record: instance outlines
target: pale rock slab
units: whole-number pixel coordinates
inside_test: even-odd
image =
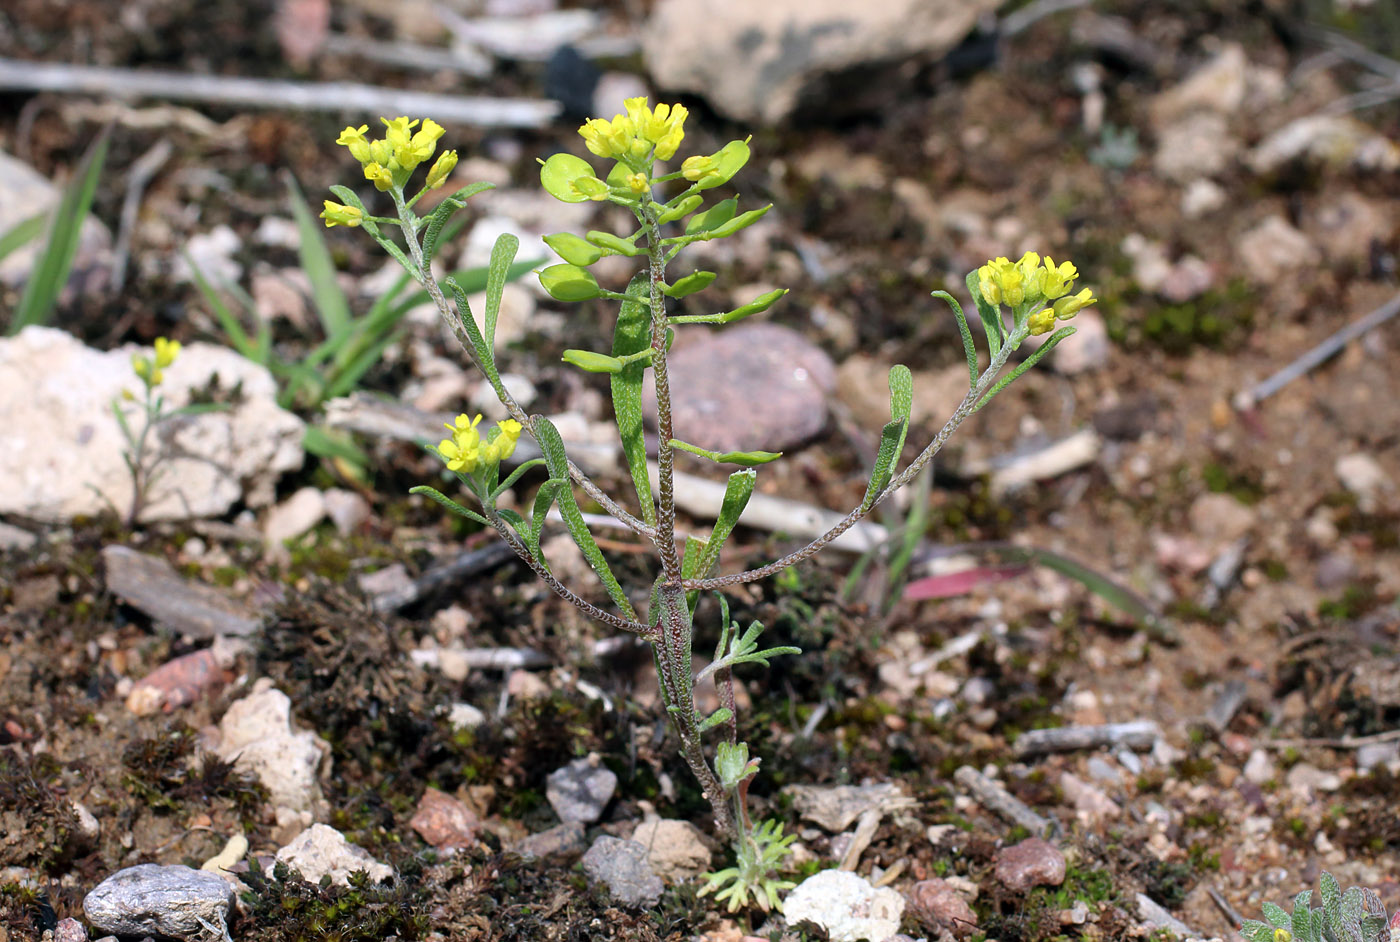
[[[328,774],[331,761],[329,745],[311,731],[294,729],[291,720],[291,702],[287,695],[272,687],[265,677],[255,685],[253,693],[230,706],[220,723],[221,740],[217,752],[226,761],[232,761],[237,768],[254,774],[267,789],[280,826],[298,823],[309,825],[326,804],[318,780],[323,768]]]
[[[825,870],[810,877],[792,891],[783,902],[784,915],[789,925],[794,927],[805,920],[825,929],[831,942],[884,942],[897,934],[906,901],[897,891],[888,887],[876,888],[861,876],[849,871]]]
[[[347,841],[343,834],[328,825],[314,824],[300,833],[289,843],[278,850],[276,857],[278,861],[298,870],[308,882],[316,883],[329,874],[332,882],[347,886],[349,876],[356,871],[365,871],[373,884],[393,876],[393,868],[376,860],[364,849]]]

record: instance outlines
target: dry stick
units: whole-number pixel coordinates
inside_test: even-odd
[[[1400,729],[1393,729],[1386,732],[1364,736],[1333,738],[1301,738],[1268,740],[1257,743],[1260,747],[1278,749],[1311,747],[1341,749],[1359,748],[1363,746],[1400,740]]]
[[[1234,406],[1239,411],[1246,411],[1327,360],[1347,344],[1369,332],[1400,313],[1400,293],[1388,302],[1365,316],[1336,332],[1300,356],[1265,380],[1247,390],[1243,390],[1235,397]]]
[[[1136,749],[1150,749],[1163,734],[1155,722],[1143,720],[1125,723],[1032,730],[1020,735],[1015,744],[1016,754],[1021,757],[1050,753],[1124,745]]]
[[[417,602],[425,596],[450,584],[490,570],[514,557],[513,549],[503,542],[494,542],[482,548],[461,553],[452,560],[432,567],[406,586],[379,594],[372,599],[372,608],[379,613],[385,613],[402,609]]]
[[[1215,905],[1232,925],[1236,930],[1244,922],[1243,918],[1213,886],[1208,886],[1207,891]]]
[[[460,44],[445,48],[400,41],[385,41],[334,33],[326,36],[325,51],[347,58],[363,58],[405,68],[426,71],[451,71],[465,74],[475,78],[484,78],[490,75],[493,68],[493,60],[476,48]]]
[[[1043,837],[1053,826],[1051,821],[1042,817],[1009,793],[1001,785],[969,766],[962,766],[954,773],[954,780],[970,792],[977,801],[988,809],[1017,825],[1024,827],[1034,836]]]
[[[347,82],[314,83],[71,65],[0,58],[0,89],[202,101],[207,103],[246,107],[373,114],[429,113],[444,121],[486,127],[536,128],[546,126],[558,116],[562,107],[553,101],[430,94]]]
[[[136,222],[142,196],[151,179],[173,153],[173,147],[168,139],[162,138],[131,165],[125,194],[120,214],[119,229],[115,245],[111,276],[109,282],[110,290],[114,293],[120,292],[125,280],[132,236]]]

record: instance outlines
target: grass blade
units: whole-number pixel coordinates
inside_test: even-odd
[[[328,247],[322,234],[322,228],[308,207],[295,181],[288,178],[289,200],[299,233],[298,249],[301,265],[311,286],[313,302],[327,338],[343,336],[348,340],[351,323],[351,314],[348,302],[336,279],[336,270]]]

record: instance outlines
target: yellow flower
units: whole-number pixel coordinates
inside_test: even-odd
[[[1023,294],[1023,301],[1035,302],[1040,300],[1043,296],[1043,280],[1044,272],[1040,264],[1040,256],[1032,251],[1027,251],[1015,265],[1016,270],[1020,277]]]
[[[1001,303],[1001,292],[1000,283],[997,274],[997,270],[993,267],[993,263],[990,261],[978,269],[979,282],[978,286],[979,292],[984,300],[989,304],[995,306]]]
[[[154,342],[155,358],[155,364],[157,368],[163,368],[171,365],[180,352],[181,344],[177,341],[172,341],[161,336]]]
[[[682,163],[682,173],[685,179],[695,182],[707,175],[717,171],[717,160],[711,155],[696,155],[685,159]]]
[[[625,99],[626,115],[633,125],[637,138],[655,147],[655,155],[661,159],[668,159],[673,156],[684,136],[683,124],[689,112],[683,105],[658,104],[654,110],[647,106],[647,97]],[[646,147],[639,156],[645,156]]]
[[[444,133],[444,128],[430,119],[425,119],[421,128],[404,145],[395,144],[395,160],[404,170],[411,170],[424,161],[431,157],[435,150],[437,141]]]
[[[393,119],[383,118],[379,119],[386,125],[386,139],[390,147],[395,151],[409,147],[412,142],[412,129],[420,122],[416,120],[410,121],[405,115]]]
[[[1043,292],[1045,298],[1052,301],[1067,294],[1078,273],[1074,263],[1067,261],[1056,267],[1051,257],[1047,256],[1044,261]]]
[[[363,212],[357,208],[327,200],[325,199],[323,212],[319,216],[326,221],[327,229],[339,225],[354,227],[361,225],[363,218]]]
[[[347,147],[354,158],[363,164],[370,162],[370,144],[365,135],[368,130],[368,125],[363,125],[359,127],[347,126],[341,133],[336,142]]]
[[[1046,334],[1054,330],[1056,321],[1053,309],[1045,308],[1031,314],[1028,320],[1029,334],[1034,335]]]
[[[499,432],[493,443],[497,453],[497,460],[504,460],[512,455],[522,431],[522,425],[513,418],[497,422]]]
[[[364,167],[364,177],[375,185],[376,189],[382,192],[387,191],[392,188],[394,182],[392,170],[376,162],[371,162]]]
[[[1293,936],[1289,930],[1281,928],[1275,928],[1273,935],[1274,942],[1292,942]]]
[[[427,187],[436,188],[442,185],[458,163],[458,156],[456,150],[449,150],[440,155],[429,170],[426,182]]]
[[[151,369],[151,363],[147,358],[139,354],[133,354],[131,358],[131,363],[133,370],[139,378],[146,379],[150,375]]]
[[[649,184],[649,180],[646,174],[640,172],[629,175],[627,179],[628,185],[633,193],[640,194],[646,191]]]
[[[370,161],[389,167],[394,161],[394,150],[392,145],[388,140],[380,139],[369,142],[370,152]]]
[[[451,439],[443,439],[437,447],[449,470],[469,473],[476,470],[478,460],[476,448],[464,449]]]
[[[619,114],[610,121],[598,118],[588,120],[579,129],[579,133],[584,139],[589,150],[596,155],[605,158],[620,159],[630,155],[632,143],[635,137],[635,128],[631,120],[627,116]]]
[[[445,439],[439,443],[438,450],[450,470],[471,473],[479,468],[493,465],[511,456],[514,451],[522,430],[521,424],[512,419],[498,421],[496,429],[492,430],[489,441],[483,441],[477,427],[482,419],[481,414],[471,418],[463,414],[446,426],[452,433],[452,439]]]
[[[1093,296],[1091,289],[1086,288],[1074,295],[1060,298],[1054,302],[1053,309],[1055,318],[1063,320],[1071,318],[1079,311],[1096,303],[1098,299]]]

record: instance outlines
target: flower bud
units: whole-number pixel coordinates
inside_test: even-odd
[[[327,229],[338,225],[353,227],[359,226],[363,221],[363,212],[358,208],[326,200],[323,211],[320,215],[326,222]]]
[[[426,182],[427,188],[436,188],[442,185],[458,163],[458,156],[456,150],[450,150],[441,154],[430,168]]]

